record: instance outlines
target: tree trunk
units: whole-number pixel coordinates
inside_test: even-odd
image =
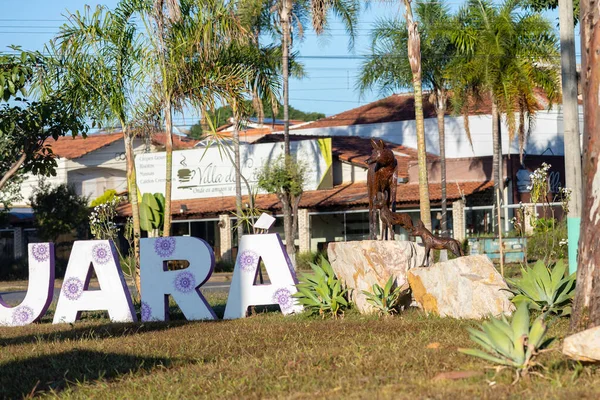
[[[282,67],[283,89],[283,108],[284,130],[284,152],[286,156],[290,155],[289,123],[289,64],[290,30],[290,22],[292,3],[291,5],[291,0],[283,0],[281,12],[282,36]]]
[[[441,206],[442,210],[441,215],[441,236],[447,236],[447,210],[446,187],[446,171],[445,148],[445,123],[446,101],[445,93],[441,90],[437,90],[436,99],[437,106],[436,107],[437,121],[439,137],[439,148],[441,180]]]
[[[238,244],[244,234],[244,228],[242,222],[242,200],[241,177],[241,167],[240,148],[238,124],[239,119],[237,117],[236,113],[234,113],[233,140],[234,152],[235,174],[235,184],[236,202],[237,226]]]
[[[3,188],[10,178],[16,174],[18,170],[23,164],[27,157],[27,153],[25,153],[21,155],[21,156],[9,169],[2,177],[0,180],[0,191]]]
[[[133,228],[134,257],[135,261],[134,276],[134,282],[139,295],[141,294],[140,275],[140,241],[141,233],[139,212],[138,195],[136,177],[136,170],[134,160],[133,137],[131,137],[126,126],[123,125],[124,142],[125,146],[126,165],[127,171],[126,171],[129,195],[129,200],[132,208]]]
[[[501,200],[501,196],[503,189],[502,174],[502,148],[501,137],[500,116],[497,104],[494,95],[491,93],[492,103],[492,125],[493,147],[493,161],[492,178],[494,181],[494,194],[496,207],[498,211],[500,210]],[[502,228],[499,222],[498,227],[499,231]]]
[[[577,282],[571,321],[571,330],[578,331],[600,325],[600,254],[598,250],[600,246],[600,197],[598,193],[600,189],[600,167],[598,158],[600,153],[600,9],[596,0],[581,0],[581,29],[582,67],[581,71],[584,107],[584,150],[583,154],[584,168],[583,202],[579,246],[579,265],[577,271]]]
[[[407,25],[408,37],[408,56],[413,78],[416,129],[419,173],[419,189],[420,211],[420,217],[427,229],[431,230],[431,217],[428,184],[428,180],[425,137],[422,96],[422,77],[421,62],[420,39],[417,24],[414,20],[411,5],[411,0],[404,0],[406,11],[405,17]]]
[[[171,210],[172,176],[172,158],[173,146],[172,127],[173,129],[172,120],[172,109],[170,96],[166,96],[165,113],[165,126],[166,130],[165,135],[166,165],[165,188],[165,202],[164,219],[163,236],[167,237],[170,236],[171,226]]]
[[[574,272],[577,268],[577,251],[581,214],[582,195],[581,154],[578,110],[576,61],[574,35],[573,0],[558,0],[559,8],[562,88],[564,129],[565,179],[566,187],[572,190],[567,219],[568,232],[569,272]]]
[[[284,231],[286,246],[286,251],[291,260],[295,260],[295,239],[293,218],[284,218]],[[292,199],[289,194],[285,193],[286,194],[280,194],[279,197],[282,204],[282,208],[285,215],[292,215]]]
[[[292,199],[292,210],[293,214],[292,225],[292,231],[293,239],[292,243],[294,243],[298,230],[298,211],[299,205],[302,195],[301,193],[299,196],[292,196],[291,201]],[[290,254],[289,249],[288,251],[294,270],[296,270],[295,248],[295,244],[293,247],[293,253]]]

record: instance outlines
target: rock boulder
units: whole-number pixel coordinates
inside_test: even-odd
[[[503,289],[507,289],[507,284],[488,258],[484,255],[473,255],[434,264],[429,267],[419,267],[410,269],[406,275],[415,301],[428,313],[457,318],[463,318],[480,319],[491,315],[496,316],[503,314],[510,315],[515,308],[510,301],[511,294]]]
[[[373,311],[372,305],[368,304],[362,290],[371,291],[372,284],[378,283],[383,288],[391,275],[395,277],[397,287],[408,289],[407,272],[410,268],[415,268],[424,258],[424,248],[416,243],[407,241],[386,241],[364,240],[366,241],[336,242],[328,244],[328,258],[337,276],[351,291],[351,299],[361,313],[369,313]]]
[[[600,361],[600,326],[597,326],[569,336],[564,339],[563,348],[563,353],[571,358],[582,361],[591,362],[596,362]]]

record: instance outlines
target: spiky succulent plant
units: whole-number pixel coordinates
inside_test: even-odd
[[[393,288],[394,282],[394,277],[391,275],[383,289],[378,283],[372,285],[372,291],[361,291],[366,297],[367,302],[372,306],[382,315],[390,315],[396,313],[400,299],[401,291],[400,287]]]
[[[481,324],[480,329],[468,328],[472,340],[484,349],[458,349],[462,353],[481,358],[488,361],[515,369],[518,377],[528,372],[530,368],[536,365],[535,359],[538,354],[549,346],[553,339],[546,338],[547,326],[544,320],[545,314],[538,316],[531,324],[528,305],[522,302],[517,309],[510,322],[503,316],[499,319],[493,317]]]
[[[512,300],[517,306],[522,303],[526,303],[530,309],[539,310],[543,312],[549,312],[561,316],[568,316],[571,312],[571,307],[575,291],[575,273],[565,276],[566,266],[562,261],[558,261],[551,270],[540,260],[531,268],[521,268],[523,276],[519,279],[506,279],[510,286],[509,291],[514,294]]]

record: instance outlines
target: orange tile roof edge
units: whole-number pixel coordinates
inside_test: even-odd
[[[300,208],[307,208],[313,210],[338,210],[346,208],[362,208],[366,209],[368,205],[367,188],[366,182],[360,182],[336,186],[332,189],[307,191],[303,194],[300,204]],[[235,196],[224,196],[220,197],[180,200],[173,201],[172,207],[174,211],[172,215],[175,220],[217,215],[215,214],[231,213],[235,212]],[[467,181],[447,186],[447,200],[452,201],[489,189],[493,187],[493,181]],[[419,205],[419,189],[418,184],[400,184],[397,191],[397,199],[398,209]],[[281,210],[281,206],[276,195],[270,194],[257,195],[256,208],[271,211]],[[436,202],[441,200],[441,187],[439,183],[429,184],[430,200]],[[119,216],[131,216],[131,207],[129,203],[122,203],[118,209]],[[183,213],[178,213],[182,205],[186,205],[187,211]],[[248,196],[243,196],[243,203],[248,203]]]

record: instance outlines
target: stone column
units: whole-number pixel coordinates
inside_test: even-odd
[[[231,217],[227,214],[219,215],[219,221],[218,225],[220,229],[220,256],[223,261],[229,262],[233,262],[232,256],[232,252],[233,234],[231,224]]]
[[[464,200],[460,199],[452,202],[453,231],[453,235],[455,239],[461,242],[466,238],[465,229],[465,217],[464,213],[465,205]]]
[[[24,241],[23,228],[21,227],[15,227],[14,230],[14,259],[18,259],[22,257],[27,254],[26,248],[24,252]]]
[[[311,250],[310,219],[308,209],[298,209],[298,227],[299,251],[300,253],[312,251]]]

